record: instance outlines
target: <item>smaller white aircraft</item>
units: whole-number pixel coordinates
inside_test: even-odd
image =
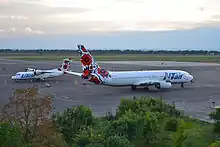
[[[16,75],[11,77],[11,79],[12,79],[16,81],[21,80],[25,80],[30,79],[30,80],[34,79],[39,80],[45,80],[46,78],[50,78],[60,76],[66,73],[66,72],[69,68],[70,66],[70,62],[73,60],[70,58],[66,59],[64,59],[62,65],[59,67],[54,69],[48,70],[43,70],[28,68],[26,68],[25,72],[17,72]]]

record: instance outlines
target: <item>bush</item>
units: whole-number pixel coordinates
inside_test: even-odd
[[[205,147],[211,143],[215,138],[210,135],[211,125],[207,123],[200,123],[189,118],[183,117],[184,121],[179,117],[180,112],[175,109],[175,105],[171,105],[167,104],[160,99],[145,98],[130,100],[122,100],[119,106],[115,117],[112,113],[108,113],[105,117],[93,117],[92,112],[90,109],[82,105],[76,107],[68,108],[61,113],[54,114],[52,119],[49,118],[51,107],[50,97],[42,97],[40,98],[36,88],[31,89],[17,90],[9,104],[5,106],[3,110],[2,121],[9,122],[0,124],[0,145],[3,147],[26,147],[25,140],[30,139],[35,147],[45,147],[49,146],[72,147],[132,147],[136,146],[139,147],[149,146],[156,147],[177,147],[194,146]],[[201,127],[207,127],[203,130],[203,134],[199,136]],[[219,143],[217,142],[212,144],[212,147],[216,147]],[[218,114],[214,113],[213,118],[217,119]],[[31,114],[27,117],[31,119],[25,119],[26,114]],[[18,127],[13,124],[21,123]]]
[[[0,124],[0,146],[3,147],[28,147],[28,146],[24,141],[21,133],[19,129],[15,126],[9,123],[8,123],[5,122]]]
[[[217,142],[212,143],[209,147],[220,147],[220,141],[215,141]]]
[[[116,116],[119,117],[125,113],[126,111],[130,110],[135,113],[156,112],[163,113],[167,114],[171,116],[176,116],[174,117],[180,116],[180,111],[179,111],[175,109],[175,105],[171,105],[167,104],[161,99],[157,99],[141,97],[140,99],[136,99],[130,100],[126,99],[122,99],[118,107],[118,109],[116,112]]]
[[[105,143],[105,147],[134,147],[134,145],[128,140],[124,137],[123,136],[119,136],[115,135],[116,136],[111,136],[106,139],[104,145]]]
[[[106,147],[102,144],[98,143],[91,143],[86,146],[87,147]]]
[[[126,111],[124,115],[119,118],[119,119],[112,122],[106,130],[106,136],[113,136],[117,135],[118,136],[122,136],[126,137],[129,141],[134,142],[136,142],[136,144],[150,144],[150,143],[155,141],[156,137],[156,133],[158,133],[160,129],[160,114],[158,113],[150,112],[146,112],[145,116],[141,114],[141,115],[135,113],[130,110],[131,111]]]
[[[167,131],[169,131],[176,132],[178,127],[178,120],[175,118],[171,118],[166,122],[164,130],[165,129]]]
[[[173,147],[182,147],[184,141],[187,139],[188,135],[188,134],[185,130],[186,125],[185,124],[184,120],[180,120],[180,122],[177,129],[177,132],[173,134],[172,135],[171,137],[173,141]]]
[[[88,108],[82,105],[79,106],[71,108],[67,108],[63,113],[58,113],[55,115],[53,115],[53,117],[60,131],[63,135],[66,142],[70,145],[71,145],[74,143],[74,139],[81,129],[87,128],[91,125],[93,124],[93,120],[92,111]]]
[[[218,108],[217,107],[216,112],[211,112],[209,115],[209,116],[212,121],[213,119],[215,123],[214,124],[214,128],[213,132],[220,134],[220,108]]]

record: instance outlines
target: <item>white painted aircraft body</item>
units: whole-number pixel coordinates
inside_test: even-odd
[[[168,83],[168,82],[165,81],[169,81],[172,84],[177,84],[186,83],[190,82],[193,78],[190,74],[184,71],[180,70],[152,70],[148,71],[131,71],[113,72],[109,72],[109,73],[111,76],[111,78],[106,78],[103,82],[107,85],[116,85],[120,86],[137,85],[135,86],[141,85],[145,85],[146,83],[151,84],[151,85],[157,81]],[[167,74],[167,78],[165,79],[164,80],[165,74]],[[167,84],[167,85],[168,86],[170,84]]]
[[[47,78],[51,78],[63,75],[68,70],[70,66],[70,62],[73,61],[69,58],[70,59],[64,59],[62,65],[59,67],[54,69],[48,70],[41,70],[37,69],[27,68],[25,72],[17,72],[16,75],[11,77],[11,79],[16,80],[14,81],[23,80],[33,79],[40,80],[45,80]]]
[[[67,71],[67,73],[74,75],[80,76],[84,79],[88,79],[89,81],[94,83],[97,84],[101,84],[111,86],[131,86],[132,89],[136,89],[137,86],[154,86],[159,89],[162,88],[171,88],[173,83],[174,84],[181,84],[181,88],[184,85],[182,84],[192,82],[193,78],[193,76],[187,72],[182,70],[157,70],[135,71],[108,71],[100,67],[95,61],[91,55],[85,48],[83,45],[78,45],[79,52],[81,55],[81,61],[83,69],[83,73],[80,73],[71,71]]]

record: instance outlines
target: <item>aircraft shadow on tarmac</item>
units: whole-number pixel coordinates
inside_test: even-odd
[[[148,89],[144,88],[138,88],[135,90],[131,90],[130,88],[129,92],[132,93],[163,93],[175,91],[180,91],[184,89],[180,88],[176,88],[164,89],[158,89],[152,88]]]
[[[51,83],[63,82],[60,80],[56,80],[58,79],[54,80],[56,79],[49,79],[45,80],[44,81],[42,80],[31,80],[33,81],[29,80],[22,80],[15,82],[17,81],[12,81],[12,83],[31,83],[29,84],[36,83],[40,83],[45,84],[43,83],[48,83],[53,84]]]

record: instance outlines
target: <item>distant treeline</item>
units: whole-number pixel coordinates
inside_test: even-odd
[[[178,50],[174,51],[168,50],[118,50],[120,49],[112,50],[104,50],[98,49],[100,50],[88,50],[94,54],[172,54],[189,55],[220,55],[220,51],[216,51],[198,50]],[[69,50],[65,49],[61,50],[55,49],[50,50],[48,49],[27,50],[20,50],[4,49],[0,49],[0,53],[29,53],[46,54],[67,54],[65,53],[77,54],[77,50]]]

